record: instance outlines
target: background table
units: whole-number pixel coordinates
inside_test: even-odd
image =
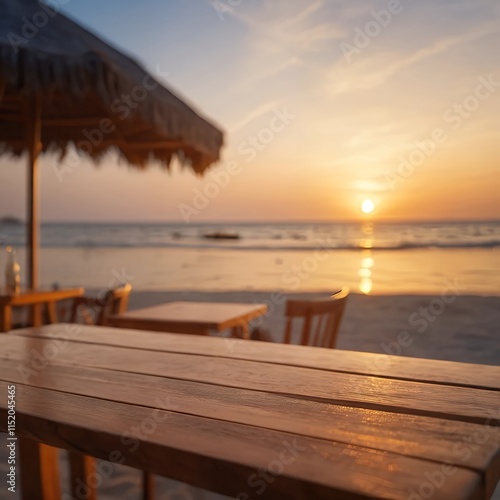
[[[84,295],[84,288],[73,288],[71,289],[45,290],[22,290],[16,294],[12,294],[4,289],[0,289],[0,332],[4,332],[9,331],[12,327],[12,307],[34,306],[33,317],[33,322],[34,326],[41,326],[42,320],[40,307],[44,305],[47,307],[48,322],[55,323],[58,321],[56,309],[56,302],[73,298]]]
[[[379,498],[452,500],[489,498],[500,476],[500,367],[447,362],[223,338],[119,330],[112,328],[60,324],[11,332],[0,337],[0,390],[4,395],[8,384],[16,384],[17,435],[34,438],[47,444],[125,464],[242,499],[258,498],[339,499]],[[28,478],[33,500],[51,481],[37,482],[35,475]],[[6,430],[6,397],[0,399],[0,430]],[[136,440],[131,435],[132,429],[141,429]]]
[[[231,328],[233,336],[248,338],[248,324],[251,319],[264,315],[268,307],[264,304],[193,302],[186,302],[178,301],[135,310],[118,315],[109,316],[108,320],[109,324],[117,327],[166,332],[175,332],[192,334],[207,335],[212,331],[220,332]]]

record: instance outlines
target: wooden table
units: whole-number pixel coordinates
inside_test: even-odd
[[[4,332],[9,331],[12,327],[12,311],[13,307],[28,306],[33,306],[34,310],[33,317],[34,326],[41,326],[42,322],[41,306],[45,305],[47,309],[48,321],[54,323],[58,322],[56,308],[56,304],[58,301],[75,298],[84,294],[84,288],[72,288],[70,289],[48,290],[23,290],[19,293],[15,294],[8,292],[4,289],[0,289],[0,332]]]
[[[122,314],[109,316],[108,321],[110,325],[117,327],[166,332],[172,332],[207,335],[212,331],[220,332],[231,328],[233,337],[248,338],[248,322],[252,319],[265,314],[268,307],[264,304],[230,303],[195,302],[187,302],[177,301],[126,312]]]
[[[500,477],[500,368],[496,367],[203,336],[141,332],[103,327],[60,324],[11,332],[0,339],[0,430],[6,431],[7,385],[16,385],[16,434],[55,446],[135,467],[244,500],[259,498],[334,499],[489,499]],[[55,482],[40,481],[32,474],[29,480],[30,500],[58,498],[49,487]]]

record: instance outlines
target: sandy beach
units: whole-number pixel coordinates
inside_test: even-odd
[[[500,363],[500,296],[474,296],[462,294],[460,289],[450,290],[440,295],[380,295],[376,296],[351,294],[340,331],[337,349],[355,350],[407,356],[496,365]],[[199,301],[263,303],[268,305],[268,314],[256,325],[268,331],[273,340],[280,341],[284,331],[284,303],[286,297],[321,297],[323,293],[285,294],[278,301],[271,292],[207,292],[182,291],[145,291],[132,293],[129,308],[133,309],[175,300],[194,300]],[[133,500],[139,498],[140,472],[121,466],[115,468],[114,473],[99,490],[99,499],[108,500],[116,499]],[[199,500],[225,498],[221,496],[201,491],[183,484],[162,478],[157,478],[157,494],[159,500]],[[404,347],[398,343],[398,336],[402,331],[410,333],[411,344]],[[0,497],[16,499],[21,497],[7,493],[3,481],[0,490]],[[0,472],[4,475],[6,463],[3,446],[0,461]],[[64,453],[60,453],[63,476],[65,471]],[[500,500],[500,489],[498,487],[493,499]]]
[[[337,349],[364,351],[407,356],[496,365],[500,363],[500,296],[486,296],[453,295],[451,287],[448,296],[434,295],[377,295],[371,296],[351,293],[341,328],[337,345]],[[131,293],[130,309],[176,300],[259,303],[268,304],[268,313],[258,325],[268,330],[274,341],[281,341],[284,330],[284,303],[286,297],[302,297],[306,298],[325,297],[325,293],[306,293],[284,294],[281,303],[272,300],[273,292],[202,292],[196,291],[160,292],[147,292]],[[413,341],[399,352],[396,344],[398,334],[403,331],[409,332]]]

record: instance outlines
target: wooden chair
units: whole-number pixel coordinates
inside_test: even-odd
[[[349,289],[344,287],[339,291],[326,300],[298,300],[292,299],[287,301],[285,314],[287,318],[284,341],[284,343],[291,343],[292,327],[295,319],[302,318],[303,322],[300,338],[300,345],[306,345],[318,347],[334,348],[336,343],[339,328],[343,315],[349,292]]]
[[[119,314],[127,311],[129,296],[132,288],[130,284],[124,284],[122,286],[105,291],[100,297],[88,297],[84,296],[74,299],[69,321],[72,323],[78,323],[91,324],[103,326],[107,325],[107,316],[111,314]]]

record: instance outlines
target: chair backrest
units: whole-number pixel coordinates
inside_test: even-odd
[[[80,316],[85,324],[94,324],[103,326],[107,324],[107,316],[111,314],[119,314],[127,311],[129,296],[132,288],[130,284],[124,284],[124,285],[108,290],[99,297],[80,297],[74,301],[73,308],[71,314],[70,322],[78,322]]]
[[[285,314],[287,319],[286,324],[284,343],[291,343],[292,329],[294,319],[302,317],[303,323],[300,335],[300,344],[319,347],[334,348],[336,343],[339,328],[343,315],[349,292],[349,288],[343,288],[326,300],[298,300],[292,299],[287,301]]]
[[[100,312],[98,320],[98,325],[105,325],[106,323],[107,316],[111,314],[118,314],[126,312],[128,307],[129,296],[132,288],[130,284],[125,284],[121,286],[110,290],[109,291],[109,297],[107,301]]]

